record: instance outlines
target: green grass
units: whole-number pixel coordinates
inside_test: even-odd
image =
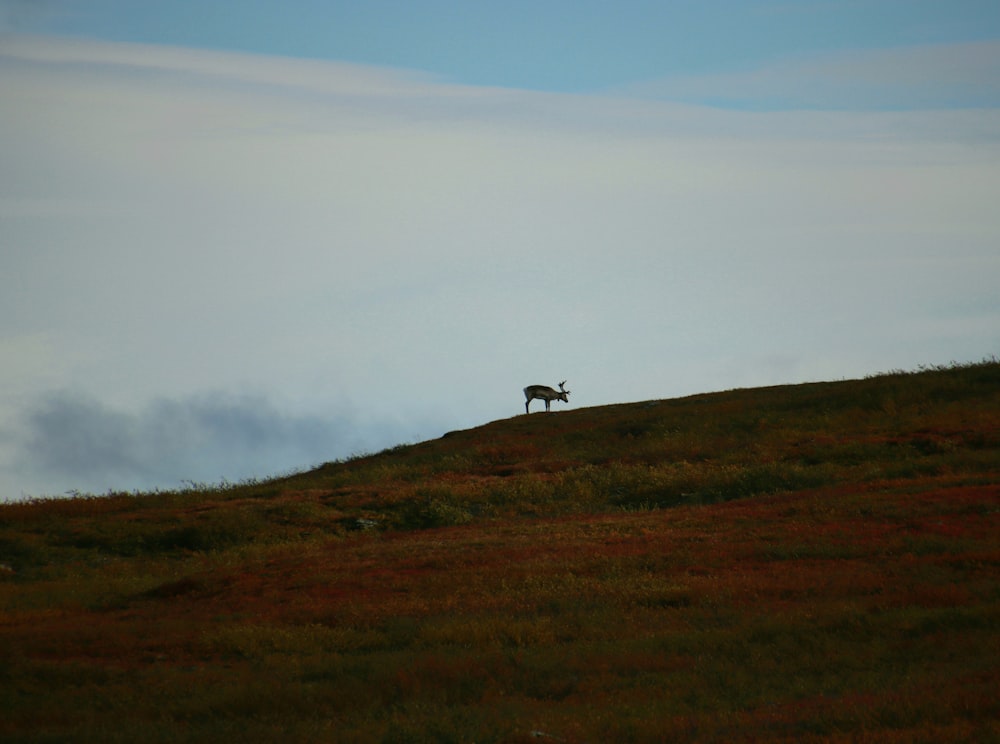
[[[954,742],[999,740],[1000,624],[1000,363],[988,361],[848,381],[748,390],[518,417],[271,480],[216,486],[193,484],[181,491],[43,500],[0,506],[0,671],[0,739],[6,742],[377,741],[677,741]]]

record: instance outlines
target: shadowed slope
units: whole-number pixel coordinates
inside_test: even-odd
[[[968,741],[1000,738],[997,661],[1000,620],[1000,365],[991,363],[861,380],[750,390],[518,417],[274,480],[206,490],[54,500],[0,507],[0,688],[0,735],[6,741],[211,741],[235,736],[244,741],[535,741],[546,736],[565,741]]]

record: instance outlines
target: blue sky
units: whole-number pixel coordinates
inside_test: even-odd
[[[676,76],[730,73],[837,53],[889,49],[919,45],[996,40],[1000,31],[1000,6],[990,0],[795,0],[791,1],[703,0],[609,2],[592,0],[514,0],[505,3],[386,0],[359,2],[242,0],[238,2],[183,0],[137,4],[131,0],[16,0],[8,4],[8,25],[19,31],[62,34],[110,40],[345,61],[425,71],[447,82],[561,92],[590,93]]]
[[[570,407],[669,397],[735,387],[854,377],[885,370],[978,359],[1000,353],[1000,213],[1000,5],[984,2],[541,2],[529,3],[133,2],[0,0],[0,497],[159,487],[273,474],[519,414],[524,385],[569,380]]]

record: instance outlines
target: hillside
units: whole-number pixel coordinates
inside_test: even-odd
[[[1000,362],[879,375],[860,380],[729,391],[682,398],[524,415],[273,480],[145,494],[116,494],[0,505],[0,737],[4,742],[341,741],[704,741],[929,742],[1000,741]]]

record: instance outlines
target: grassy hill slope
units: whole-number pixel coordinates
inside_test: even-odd
[[[152,494],[115,494],[0,506],[0,734],[3,741],[568,741],[1000,741],[1000,363],[982,364],[876,376],[862,380],[756,389],[522,416],[265,482]]]

